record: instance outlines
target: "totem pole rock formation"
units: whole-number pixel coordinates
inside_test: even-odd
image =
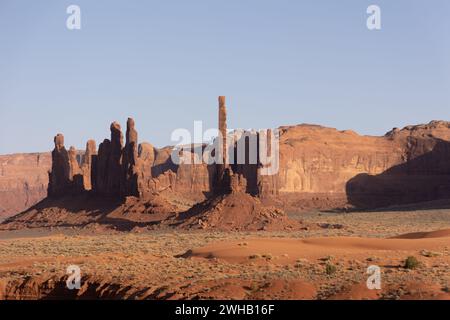
[[[226,168],[227,162],[227,118],[226,101],[226,97],[224,96],[219,96],[219,131],[221,135],[221,154],[222,162]]]
[[[123,137],[120,124],[113,122],[110,127],[111,135],[111,140],[105,139],[99,146],[98,154],[95,163],[95,181],[93,191],[99,194],[116,196],[120,195],[123,183],[122,164],[122,153]]]
[[[94,182],[92,181],[95,176],[94,162],[96,161],[96,156],[97,152],[96,148],[96,144],[94,140],[89,140],[86,145],[86,150],[83,159],[82,167],[81,167],[83,178],[83,190],[92,190]]]
[[[219,101],[218,120],[218,124],[219,138],[216,152],[218,152],[218,156],[215,157],[218,162],[216,166],[217,174],[217,188],[220,190],[226,188],[228,183],[224,180],[228,179],[225,175],[228,166],[228,162],[227,153],[228,155],[227,147],[228,149],[227,140],[227,121],[226,100],[226,96],[219,96],[218,101]]]
[[[122,176],[122,158],[123,136],[120,124],[116,122],[112,122],[110,129],[111,131],[111,135],[110,152],[107,166],[106,185],[106,192],[111,195],[119,195],[121,190]]]
[[[97,158],[94,166],[95,170],[91,171],[94,178],[93,188],[97,194],[107,195],[107,188],[108,172],[109,160],[111,152],[111,142],[109,139],[105,139],[99,146]]]
[[[69,179],[72,180],[74,176],[82,174],[81,173],[81,169],[78,162],[77,157],[77,152],[76,150],[72,145],[69,149],[68,153],[69,157]]]
[[[135,196],[139,196],[138,183],[138,174],[137,170],[138,158],[138,134],[135,128],[135,124],[134,119],[128,118],[127,123],[126,139],[126,143],[124,148],[122,152],[122,169],[123,175],[121,183],[121,194],[125,196],[128,195]]]
[[[341,131],[316,125],[283,126],[277,129],[278,154],[277,169],[273,175],[267,174],[268,164],[261,160],[260,151],[273,154],[271,139],[275,136],[268,130],[266,146],[262,146],[264,131],[242,130],[227,133],[226,97],[221,96],[218,100],[218,127],[222,138],[214,143],[215,158],[223,160],[215,164],[175,164],[171,158],[173,147],[156,148],[146,143],[138,144],[138,136],[133,119],[128,119],[125,147],[120,126],[116,121],[110,125],[111,137],[100,144],[96,155],[94,141],[89,141],[80,170],[75,149],[65,150],[63,135],[59,134],[54,139],[55,147],[51,155],[52,161],[48,190],[49,196],[69,194],[81,190],[90,190],[93,194],[120,197],[132,195],[140,197],[154,193],[172,193],[189,202],[197,202],[219,194],[243,192],[262,198],[275,197],[287,207],[316,207],[318,202],[322,208],[342,207],[348,204],[362,208],[372,208],[389,205],[448,198],[450,193],[450,122],[438,121],[393,130],[381,137],[361,136],[350,130]],[[257,161],[248,155],[250,145],[254,147],[255,138],[257,142]],[[200,146],[203,153],[207,146],[201,145],[186,151],[197,157]],[[239,147],[245,149],[245,159],[238,158]],[[82,179],[81,188],[78,181],[81,175]]]
[[[69,178],[71,182],[71,192],[74,193],[78,193],[83,191],[84,189],[84,180],[81,167],[80,166],[77,158],[78,156],[77,149],[76,151],[75,147],[71,146],[68,153],[69,154],[69,158],[70,170]]]
[[[138,145],[138,134],[135,128],[135,121],[130,117],[127,122],[126,142],[123,147],[123,137],[120,124],[113,122],[110,127],[111,135],[111,139],[106,139],[99,145],[98,154],[96,152],[96,148],[95,141],[89,140],[86,146],[86,150],[81,168],[82,182],[82,191],[91,191],[96,194],[111,196],[119,196],[123,197],[130,196],[142,196],[151,192],[152,186],[152,169],[155,159],[155,150],[151,144],[145,143]]]
[[[48,195],[62,195],[77,192],[83,190],[83,175],[77,159],[77,152],[74,147],[70,147],[68,152],[64,145],[64,137],[61,133],[54,137],[55,147],[52,153],[52,169],[49,175],[49,182]]]
[[[254,195],[265,195],[270,193],[272,180],[267,180],[259,177],[257,157],[252,149],[254,160],[250,161],[250,144],[255,148],[258,144],[257,138],[259,134],[255,131],[239,131],[227,134],[227,122],[226,99],[223,95],[218,98],[219,103],[218,114],[218,128],[220,133],[215,145],[215,157],[217,164],[209,165],[200,161],[196,161],[192,164],[174,164],[171,159],[172,147],[156,149],[149,143],[138,144],[138,133],[135,127],[135,122],[132,118],[128,118],[124,145],[120,123],[113,122],[110,127],[110,139],[106,139],[100,144],[97,154],[95,141],[89,140],[86,145],[86,150],[80,166],[77,151],[73,147],[67,152],[64,148],[64,143],[62,135],[58,135],[55,139],[55,147],[52,173],[53,179],[50,185],[50,195],[64,194],[70,187],[71,192],[79,192],[90,191],[94,194],[117,197],[125,197],[129,196],[142,197],[157,192],[168,190],[199,201],[209,196],[216,194],[242,192]],[[192,145],[191,148],[183,151],[187,157],[201,157],[207,145]],[[237,156],[239,150],[244,152],[244,158]]]
[[[255,196],[259,194],[258,183],[258,170],[259,162],[258,156],[259,148],[258,137],[258,132],[252,131],[239,130],[231,133],[227,133],[227,127],[226,98],[223,96],[219,96],[219,116],[218,120],[219,140],[218,146],[219,157],[215,158],[222,162],[216,165],[217,184],[216,193],[230,193],[240,192],[249,193]],[[264,191],[264,195],[269,194]]]
[[[67,190],[70,184],[70,166],[69,155],[64,145],[64,136],[61,134],[57,134],[54,138],[54,144],[55,146],[52,152],[52,168],[49,174],[49,186],[48,191],[49,195],[61,195],[67,192]]]

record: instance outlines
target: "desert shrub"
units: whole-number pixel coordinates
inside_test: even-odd
[[[409,269],[416,269],[420,264],[420,263],[417,258],[413,256],[408,256],[410,257],[407,257],[404,264],[404,268]]]
[[[328,275],[332,275],[336,273],[337,269],[338,268],[334,265],[330,263],[327,263],[325,269],[326,274]]]

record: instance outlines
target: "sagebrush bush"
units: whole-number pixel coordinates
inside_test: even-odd
[[[416,269],[420,264],[420,263],[417,258],[413,256],[408,256],[410,257],[407,257],[404,264],[404,268],[409,269]]]
[[[337,267],[334,265],[330,263],[327,263],[326,266],[325,270],[327,275],[332,275],[337,272]]]

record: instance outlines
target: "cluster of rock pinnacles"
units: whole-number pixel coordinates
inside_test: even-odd
[[[138,134],[135,128],[135,123],[132,118],[128,118],[124,145],[120,123],[114,122],[110,125],[111,139],[106,139],[100,144],[97,152],[95,140],[87,141],[85,154],[81,156],[73,146],[67,151],[64,145],[64,135],[58,134],[54,139],[55,147],[52,153],[52,168],[49,174],[49,185],[48,192],[49,196],[57,196],[81,193],[87,191],[100,195],[125,197],[129,196],[142,197],[158,191],[158,186],[164,184],[168,188],[185,193],[206,192],[214,194],[226,192],[245,192],[263,197],[277,193],[273,177],[259,175],[260,164],[239,164],[229,165],[224,163],[210,166],[205,164],[175,165],[169,157],[166,162],[171,163],[165,166],[171,169],[163,175],[157,171],[155,162],[158,150],[148,143],[138,144]],[[219,97],[219,130],[226,141],[227,133],[225,97]],[[222,145],[226,146],[225,140]]]

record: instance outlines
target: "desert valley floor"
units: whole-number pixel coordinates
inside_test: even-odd
[[[127,299],[450,299],[450,209],[434,209],[431,205],[418,208],[404,208],[373,212],[322,212],[290,213],[289,216],[311,226],[306,230],[287,232],[230,232],[163,230],[127,232],[111,231],[93,228],[39,228],[0,232],[0,299],[41,299],[76,298],[87,299],[98,298]],[[82,286],[80,290],[69,291],[65,286],[66,268],[74,264],[81,268]],[[366,285],[367,269],[371,264],[381,267],[382,290],[369,290]],[[420,264],[405,267],[405,259],[414,256]]]

